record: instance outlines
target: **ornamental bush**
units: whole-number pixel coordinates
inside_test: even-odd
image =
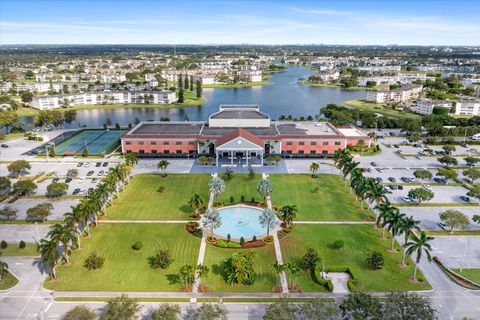
[[[172,256],[170,250],[166,249],[158,249],[153,256],[149,258],[150,265],[151,267],[157,269],[155,268],[165,269],[169,267],[169,266],[173,261]]]
[[[2,240],[0,244],[0,248],[2,249],[6,249],[8,247],[8,243],[4,240]]]
[[[334,241],[331,245],[331,248],[337,250],[338,250],[344,247],[344,241],[342,240],[338,240]]]
[[[105,258],[98,255],[96,254],[98,253],[94,252],[90,254],[84,262],[84,267],[90,270],[97,270],[102,268],[105,260]]]
[[[384,259],[383,255],[379,252],[378,251],[374,251],[370,253],[369,253],[366,258],[365,261],[369,267],[373,270],[380,270],[383,268],[384,264]]]
[[[133,249],[137,251],[141,250],[143,247],[143,242],[139,241],[135,242],[132,246],[132,250]]]
[[[19,244],[19,247],[20,249],[24,249],[26,246],[26,244],[22,239]]]

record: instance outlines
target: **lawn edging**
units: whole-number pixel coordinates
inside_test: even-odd
[[[446,274],[448,278],[454,282],[456,284],[464,288],[471,290],[480,290],[480,285],[464,277],[453,271],[447,267],[435,256],[433,260],[438,267]]]

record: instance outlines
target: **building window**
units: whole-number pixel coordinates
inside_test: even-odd
[[[153,154],[157,154],[157,150],[152,150],[151,153]]]
[[[300,143],[299,141],[299,145],[305,145],[305,142],[301,141]]]
[[[290,146],[294,143],[291,142],[287,142],[286,145]]]
[[[182,150],[176,150],[176,154],[182,154]]]
[[[323,155],[327,155],[328,153],[328,151],[327,150],[323,150],[322,153]]]
[[[310,153],[311,154],[316,154],[316,151],[315,150],[311,150]]]
[[[131,141],[127,141],[126,140],[125,145],[131,145]]]
[[[298,153],[300,154],[304,154],[304,150],[299,150]]]
[[[169,154],[170,153],[169,150],[164,150],[164,154]]]
[[[156,145],[156,141],[151,141],[150,144],[152,145]]]
[[[325,145],[329,145],[329,142],[323,142],[324,147]]]
[[[339,141],[335,142],[335,145],[338,145],[336,146],[341,145],[341,142],[337,142]]]
[[[193,154],[195,151],[196,150],[189,150],[189,154]]]
[[[140,155],[141,154],[144,154],[145,153],[144,150],[139,150]]]
[[[193,141],[189,141],[189,143],[187,144],[191,145],[195,145],[195,142]]]
[[[144,142],[143,141],[139,141],[138,144],[139,145],[144,145]]]
[[[316,146],[317,144],[317,142],[312,142],[310,143],[312,146]]]
[[[287,150],[286,153],[288,154],[292,154],[292,151],[291,150]]]
[[[164,141],[163,144],[164,145],[169,145],[169,142],[168,141]]]
[[[183,143],[180,141],[176,141],[176,145],[181,145]]]

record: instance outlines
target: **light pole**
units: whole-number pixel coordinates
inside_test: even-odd
[[[467,238],[465,245],[463,254],[461,263],[460,268],[460,274],[463,270],[463,267],[466,254],[467,250],[468,243],[468,239]]]
[[[47,164],[49,161],[49,153],[48,146],[45,146],[46,153],[47,159]]]
[[[41,241],[40,240],[38,227],[38,222],[35,222],[36,230],[37,238],[37,242]]]

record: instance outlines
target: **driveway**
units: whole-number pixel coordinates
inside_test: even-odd
[[[437,256],[448,268],[461,268],[463,259],[463,267],[468,268],[480,268],[480,237],[476,236],[439,236],[435,237],[431,244],[433,251],[433,256]]]
[[[0,240],[4,240],[11,244],[13,243],[17,243],[23,240],[28,243],[33,243],[46,236],[46,235],[49,230],[50,226],[48,225],[41,225],[35,226],[35,224],[24,224],[18,225],[0,224]],[[38,228],[38,236],[37,233],[37,226]]]

